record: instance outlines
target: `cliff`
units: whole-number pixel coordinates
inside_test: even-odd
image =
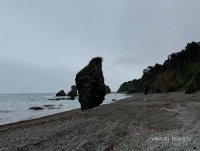
[[[163,64],[155,64],[154,66],[150,66],[147,68],[143,70],[143,76],[139,79],[135,79],[131,81],[123,83],[118,90],[118,92],[127,92],[131,93],[136,92],[143,92],[144,90],[145,84],[148,84],[150,92],[166,92],[181,91],[185,91],[189,89],[194,81],[195,75],[198,75],[197,74],[200,69],[200,42],[190,42],[192,43],[188,43],[186,47],[182,51],[169,55],[166,61],[165,60]],[[195,86],[195,92],[197,89],[198,91],[200,86]]]

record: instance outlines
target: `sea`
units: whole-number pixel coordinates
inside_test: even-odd
[[[26,120],[36,119],[37,118],[55,114],[80,108],[80,104],[78,101],[78,97],[75,98],[75,100],[48,100],[51,99],[56,99],[55,94],[53,93],[34,93],[32,94],[0,94],[0,125],[8,124]],[[114,103],[115,101],[129,97],[128,95],[124,94],[114,93],[110,93],[105,96],[105,99],[102,104],[107,104]],[[42,110],[36,110],[28,109],[32,107],[41,107],[44,109]]]

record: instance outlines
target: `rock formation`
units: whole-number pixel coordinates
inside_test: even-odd
[[[74,97],[78,96],[77,91],[77,89],[75,85],[74,85],[72,86],[71,87],[71,91],[66,95],[70,97]]]
[[[59,91],[56,95],[57,96],[66,96],[66,92],[65,94],[64,90]]]
[[[112,93],[111,92],[111,90],[109,86],[105,85],[105,90],[106,94]]]
[[[83,111],[89,109],[93,108],[100,105],[103,102],[105,94],[105,87],[103,74],[102,67],[102,58],[98,57],[96,57],[91,60],[88,65],[81,70],[76,76],[76,86],[78,90],[79,96],[79,101],[81,105],[81,108]]]

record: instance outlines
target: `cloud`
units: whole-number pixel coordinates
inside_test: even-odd
[[[68,68],[64,67],[52,68],[48,68],[40,66],[37,66],[33,64],[28,64],[20,62],[2,62],[1,60],[0,64],[0,68],[5,72],[1,72],[0,77],[1,81],[0,92],[3,93],[29,93],[33,92],[42,93],[49,92],[54,93],[60,90],[61,89],[63,89],[67,91],[69,90],[71,85],[75,84],[75,80],[73,71]]]
[[[200,40],[200,22],[196,17],[200,12],[199,6],[200,1],[196,0],[191,1],[185,0],[172,0],[164,1],[156,0],[152,1],[140,0],[103,0],[99,1],[91,0],[86,0],[82,1],[78,0],[47,0],[33,0],[19,0],[17,1],[13,0],[5,1],[0,1],[0,50],[1,70],[0,83],[4,83],[0,87],[0,93],[19,92],[52,92],[69,87],[73,84],[76,73],[84,67],[93,57],[100,56],[104,58],[103,66],[106,83],[108,83],[113,90],[117,90],[121,83],[141,76],[143,69],[156,63],[163,63],[170,53],[183,49],[188,42]]]
[[[146,63],[144,62],[146,61],[141,59],[143,58],[139,58],[131,56],[121,56],[123,57],[119,57],[116,61],[115,63],[118,65],[128,65],[126,66],[131,65],[138,65]]]

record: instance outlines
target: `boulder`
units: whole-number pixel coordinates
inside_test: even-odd
[[[75,85],[71,86],[71,91],[66,95],[72,98],[78,96],[77,91],[77,89]]]
[[[105,90],[106,94],[112,93],[111,92],[111,90],[109,86],[105,85]]]
[[[59,91],[56,95],[57,96],[66,96],[66,92],[65,94],[64,90]]]
[[[102,68],[102,58],[98,57],[96,57],[91,60],[88,65],[81,70],[76,76],[76,86],[78,90],[79,96],[79,103],[80,101],[82,111],[93,108],[100,105],[103,102],[104,98],[105,94],[106,96],[105,89],[104,78]]]

